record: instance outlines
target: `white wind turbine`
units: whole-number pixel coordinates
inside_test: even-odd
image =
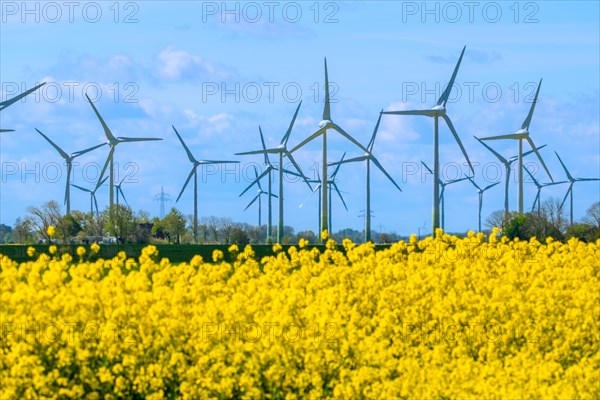
[[[110,164],[109,179],[109,206],[111,210],[114,203],[114,176],[113,159],[115,150],[118,144],[129,142],[138,142],[162,140],[162,138],[142,138],[120,137],[115,137],[112,133],[87,94],[86,97],[93,109],[102,126],[110,148],[109,153],[99,178],[97,185],[97,188],[102,183],[100,183],[107,169]]]
[[[66,214],[70,214],[70,184],[72,168],[72,164],[73,160],[79,156],[89,152],[105,145],[107,143],[103,143],[69,155],[49,138],[39,130],[36,127],[35,130],[51,144],[61,156],[65,161],[67,168],[65,193],[64,204],[66,204]]]
[[[244,193],[255,183],[257,184],[258,188],[256,196],[249,202],[244,210],[245,211],[253,204],[258,200],[258,227],[260,228],[262,225],[262,206],[261,195],[265,195],[276,198],[279,197],[274,194],[264,191],[260,183],[259,176],[255,166],[254,169],[255,179],[253,182],[240,196]],[[270,212],[270,206],[269,209]]]
[[[336,131],[367,153],[369,151],[339,126],[332,121],[330,109],[330,100],[327,63],[325,58],[324,64],[325,70],[325,91],[324,108],[321,122],[319,124],[319,129],[314,133],[290,150],[290,154],[294,152],[317,137],[322,136],[322,171],[321,175],[323,180],[323,187],[328,187],[327,182],[328,179],[327,168],[328,163],[327,158],[327,132],[330,128]],[[321,229],[328,230],[328,224],[329,220],[328,215],[328,190],[321,190],[321,197],[322,208],[321,219]]]
[[[94,205],[96,210],[96,215],[99,215],[98,205],[97,200],[95,194],[99,187],[104,184],[108,177],[107,177],[100,181],[100,185],[98,185],[92,189],[88,189],[74,184],[70,184],[73,186],[85,192],[90,193],[90,212],[93,213],[94,209]]]
[[[198,198],[197,183],[197,168],[202,165],[217,164],[239,163],[239,161],[205,160],[197,160],[193,155],[174,126],[172,126],[175,133],[176,134],[185,150],[189,160],[193,165],[191,170],[176,200],[178,202],[193,175],[194,179],[194,205],[193,228],[194,240],[196,244],[198,241],[198,237],[197,233],[198,229],[198,207],[197,202]]]
[[[558,210],[561,211],[568,196],[570,198],[570,225],[573,225],[573,187],[576,182],[591,181],[600,181],[600,178],[574,178],[570,173],[566,167],[562,160],[555,150],[555,153],[559,160],[567,176],[569,183],[569,187]]]
[[[483,200],[483,196],[484,192],[493,187],[499,184],[501,182],[496,182],[487,186],[483,188],[476,184],[472,177],[467,176],[466,179],[467,179],[477,188],[478,192],[478,198],[479,202],[478,207],[478,232],[481,232],[481,215]]]
[[[432,235],[434,235],[436,228],[440,227],[440,205],[439,150],[439,117],[443,118],[455,139],[468,163],[473,174],[475,172],[464,147],[450,119],[447,114],[446,105],[457,75],[466,47],[466,45],[462,51],[450,80],[446,88],[438,100],[437,104],[430,109],[420,110],[392,111],[383,112],[383,114],[398,115],[408,115],[425,116],[434,118],[433,156],[433,199],[432,222]]]
[[[380,123],[382,115],[382,112],[380,112],[377,122],[370,140],[367,146],[367,152],[362,156],[329,164],[330,165],[339,165],[343,163],[361,162],[366,160],[366,191],[365,226],[365,243],[371,240],[371,214],[370,180],[371,162],[386,176],[399,191],[402,191],[398,185],[377,159],[372,153],[373,147]]]
[[[284,223],[283,204],[284,197],[283,194],[283,173],[285,172],[283,166],[283,157],[286,156],[292,163],[300,175],[312,191],[311,187],[291,153],[287,148],[287,144],[302,102],[300,101],[288,128],[281,141],[279,146],[275,148],[237,153],[236,155],[270,154],[277,154],[279,157],[279,166],[278,170],[279,174],[279,190],[278,199],[279,201],[277,242],[281,243],[283,236]],[[269,169],[268,169],[256,178],[259,179],[266,174]]]
[[[441,228],[445,230],[445,199],[444,195],[446,186],[462,181],[467,179],[467,176],[462,178],[457,178],[452,180],[442,181],[440,178],[439,183],[441,188],[440,192],[440,196],[441,210],[440,214],[441,218]],[[427,169],[430,174],[433,174],[433,171],[421,160],[422,165]]]
[[[541,184],[537,181],[533,175],[525,165],[524,167],[525,170],[530,177],[537,188],[537,192],[531,210],[532,213],[535,209],[537,203],[537,210],[539,215],[541,209],[541,189],[545,187],[567,183],[567,181],[552,182]]]
[[[519,157],[517,156],[510,157],[508,160],[502,156],[492,148],[480,139],[474,136],[475,139],[477,140],[493,154],[497,157],[500,162],[502,162],[505,168],[505,179],[504,200],[505,216],[509,211],[509,200],[508,196],[509,190],[509,184],[511,172],[511,167],[514,162],[518,161]],[[522,154],[523,158],[534,152],[534,150],[530,150]],[[543,145],[536,148],[538,151],[547,145]]]
[[[327,187],[329,200],[328,219],[329,229],[332,230],[332,188],[336,192],[342,203],[346,211],[348,211],[346,203],[337,185],[336,178],[338,172],[341,164],[344,160],[346,152],[342,156],[341,160],[337,162],[329,165],[337,164],[337,166],[334,170],[329,177],[327,181]],[[321,226],[321,219],[322,211],[321,207],[322,181],[320,177],[319,171],[317,169],[317,179],[309,180],[308,183],[316,183],[317,185],[310,196],[318,191],[319,197],[318,211],[319,223],[319,231],[322,231]],[[303,207],[305,201],[300,204],[299,208]]]
[[[523,212],[523,156],[524,158],[523,149],[523,140],[527,140],[532,149],[535,153],[546,171],[552,182],[554,181],[550,173],[530,136],[529,128],[534,110],[536,105],[542,81],[541,79],[540,79],[533,102],[530,108],[529,112],[520,129],[516,133],[512,134],[501,135],[483,138],[480,140],[490,140],[513,139],[518,140],[519,145],[518,160],[518,183],[519,187],[518,194],[518,212],[522,214]]]

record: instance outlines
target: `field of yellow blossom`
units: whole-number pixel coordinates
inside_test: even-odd
[[[1,399],[74,398],[222,399],[235,398],[445,399],[600,398],[600,355],[599,242],[586,244],[573,239],[568,242],[509,241],[472,233],[462,239],[438,232],[434,239],[401,241],[384,250],[375,251],[372,244],[356,245],[347,240],[340,244],[329,241],[323,253],[303,241],[284,252],[277,244],[273,255],[256,261],[252,248],[230,247],[228,256],[217,249],[209,261],[197,256],[186,263],[172,263],[158,254],[155,246],[147,246],[136,260],[121,253],[112,259],[89,261],[98,248],[79,249],[76,256],[61,253],[51,246],[48,254],[30,251],[31,261],[19,264],[3,256],[1,262]]]

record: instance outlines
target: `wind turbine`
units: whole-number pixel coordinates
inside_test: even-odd
[[[480,186],[476,184],[472,177],[470,177],[466,176],[466,180],[467,178],[478,190],[479,203],[478,212],[478,232],[481,232],[481,215],[483,200],[483,196],[484,192],[493,187],[499,184],[501,182],[496,182],[485,187],[486,188],[481,188]]]
[[[462,177],[464,178],[459,178],[451,180],[443,181],[440,179],[438,182],[441,188],[440,192],[441,212],[441,228],[445,230],[445,200],[444,195],[446,186],[462,181],[467,179],[467,177]],[[421,160],[422,165],[429,171],[429,173],[433,174],[432,170]]]
[[[343,163],[359,162],[366,161],[366,191],[365,226],[365,243],[371,240],[371,219],[370,178],[371,162],[373,162],[378,169],[390,180],[399,191],[402,191],[398,185],[372,153],[373,148],[376,136],[380,123],[383,111],[381,111],[371,138],[367,146],[367,152],[362,156],[330,164],[331,165],[340,165]]]
[[[129,206],[122,189],[122,185],[126,177],[123,177],[119,184],[116,184],[115,187],[117,191],[116,200],[116,204],[118,207],[119,203],[119,193],[123,200],[124,200],[126,205]]]
[[[91,193],[90,194],[90,212],[93,213],[94,207],[95,205],[96,211],[97,216],[99,213],[97,201],[95,195],[96,192],[101,185],[104,184],[108,177],[107,177],[100,181],[100,185],[94,186],[96,187],[92,190],[73,184],[70,184],[73,186],[85,192]]]
[[[65,197],[64,202],[66,205],[66,214],[70,214],[70,180],[72,169],[72,163],[75,158],[105,145],[105,143],[100,144],[86,149],[70,155],[64,151],[48,137],[35,127],[35,130],[51,144],[57,151],[65,161],[67,168],[66,180]]]
[[[104,130],[105,135],[108,141],[108,145],[110,146],[110,150],[99,179],[97,186],[99,186],[108,166],[110,165],[110,169],[109,174],[110,178],[109,183],[109,204],[111,210],[114,203],[114,177],[113,158],[115,150],[118,144],[126,142],[134,142],[153,141],[162,140],[162,138],[141,138],[119,137],[115,137],[112,133],[87,94],[85,96],[92,107]]]
[[[523,212],[523,144],[522,142],[525,138],[537,156],[552,182],[554,181],[549,171],[530,136],[529,128],[534,110],[538,97],[542,81],[542,79],[540,79],[535,96],[527,116],[522,125],[520,130],[513,134],[499,135],[480,139],[483,140],[517,139],[519,144],[518,163],[518,183],[519,187],[518,194],[518,212],[522,214]]]
[[[42,83],[14,97],[10,99],[0,102],[0,111],[2,111],[9,106],[13,104],[30,94],[34,92],[47,83],[45,82]],[[9,129],[0,129],[0,133],[5,132],[12,132],[15,130]]]
[[[267,232],[267,243],[272,236],[272,172],[278,169],[272,165],[268,156],[268,153],[266,153],[266,147],[261,127],[259,125],[259,132],[263,151],[265,151],[264,156],[264,162],[266,169],[239,195],[240,197],[262,178],[268,174],[268,187],[267,191],[268,195],[268,209]],[[295,174],[290,171],[284,169],[284,173],[285,172],[289,174]]]
[[[439,149],[439,117],[443,118],[454,137],[470,167],[473,174],[474,170],[466,151],[446,111],[446,105],[459,69],[466,47],[464,46],[448,85],[438,100],[437,104],[430,109],[422,110],[389,111],[382,114],[398,115],[410,115],[425,116],[434,118],[433,156],[433,173],[434,177],[433,182],[433,200],[432,223],[432,235],[434,235],[436,230],[440,225],[440,196]]]
[[[327,181],[327,187],[329,199],[328,220],[329,228],[331,231],[332,223],[332,190],[335,190],[342,203],[347,212],[348,209],[344,199],[339,189],[335,180],[336,176],[339,171],[341,165],[344,160],[346,152],[339,161],[330,165],[336,164],[337,166],[334,170],[329,177]],[[313,183],[317,183],[318,185],[313,191],[313,193],[318,192],[320,198],[322,193],[322,185],[323,183],[317,170],[317,180],[310,180],[307,182]],[[322,231],[320,224],[321,224],[321,217],[322,211],[321,207],[321,203],[319,200],[318,214],[319,212],[319,229]],[[303,206],[304,202],[298,207],[300,208]]]
[[[255,181],[258,187],[257,193],[255,197],[250,201],[244,210],[245,211],[254,203],[258,200],[258,227],[262,227],[262,218],[261,220],[262,212],[262,206],[261,197],[263,194],[277,198],[277,196],[271,193],[269,193],[263,190],[260,184],[260,180],[258,178],[258,173],[255,166],[254,168]],[[245,190],[240,196],[247,191]],[[253,183],[249,186],[251,186],[255,183]]]
[[[332,129],[336,131],[360,148],[362,150],[366,152],[369,151],[340,127],[331,120],[330,101],[328,77],[326,57],[324,63],[325,71],[325,94],[323,115],[317,131],[297,145],[289,152],[292,153],[317,137],[322,136],[323,143],[322,148],[322,168],[323,186],[327,188],[327,167],[328,163],[327,158],[327,130]],[[328,191],[324,189],[321,193],[322,210],[321,217],[321,228],[328,231]]]
[[[553,182],[541,184],[537,181],[533,175],[525,165],[524,168],[527,173],[531,178],[533,182],[537,188],[537,192],[532,207],[531,212],[533,212],[537,203],[538,213],[539,214],[540,213],[541,203],[540,199],[541,189],[544,187],[567,183],[567,181]]]
[[[518,155],[512,157],[507,160],[492,148],[480,139],[474,136],[475,139],[477,140],[493,154],[498,158],[498,160],[504,164],[505,168],[505,193],[504,200],[505,216],[509,211],[509,199],[508,201],[509,184],[512,164],[519,159]],[[524,158],[535,151],[534,150],[530,150],[522,154]],[[536,148],[538,151],[547,145],[543,145]]]
[[[559,212],[561,210],[568,196],[570,196],[570,225],[573,225],[573,187],[575,182],[586,181],[600,181],[600,178],[574,178],[570,173],[566,167],[562,160],[555,150],[555,153],[559,160],[567,176],[569,183],[570,181],[569,187],[561,204],[559,208]]]
[[[287,131],[284,135],[278,147],[270,149],[265,149],[246,152],[236,153],[236,155],[268,154],[279,154],[279,166],[278,170],[279,174],[279,193],[278,197],[279,203],[277,242],[281,243],[283,235],[284,224],[283,215],[283,174],[284,170],[283,165],[283,159],[284,155],[289,158],[292,163],[303,179],[312,191],[311,187],[291,153],[287,148],[287,143],[290,135],[302,102],[301,100],[294,114]],[[261,178],[271,170],[267,168],[257,179],[257,180]]]
[[[178,202],[193,175],[194,179],[194,205],[193,228],[194,240],[197,244],[198,211],[197,202],[198,198],[197,185],[197,168],[202,165],[217,164],[239,163],[239,161],[208,160],[197,160],[193,155],[174,126],[172,126],[173,129],[185,150],[189,160],[193,165],[191,170],[176,200]]]

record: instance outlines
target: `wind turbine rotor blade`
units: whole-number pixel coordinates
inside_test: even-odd
[[[427,166],[427,164],[422,161],[421,160],[421,164],[426,168],[429,173],[433,175],[433,171]]]
[[[121,187],[119,186],[117,190],[118,190],[118,191],[121,195],[127,206],[129,206],[128,201],[127,201],[123,191]]]
[[[338,172],[341,166],[341,164],[344,160],[346,153],[345,151],[343,154],[343,155],[337,165],[334,171],[331,175],[331,179],[334,179]]]
[[[350,163],[355,162],[359,162],[367,160],[370,157],[367,155],[363,155],[365,156],[361,156],[349,159],[346,159],[334,162],[328,163],[327,166],[332,166]]]
[[[314,190],[311,190],[311,193],[305,197],[305,198],[299,206],[299,208],[302,208],[308,199],[312,197],[317,191],[320,186],[319,184]]]
[[[71,184],[71,186],[72,186],[79,189],[80,190],[84,191],[85,192],[91,193],[92,191],[92,190],[79,186],[75,184]]]
[[[463,154],[468,163],[471,170],[474,175],[474,169],[469,158],[463,145],[450,119],[447,115],[444,114],[443,117],[451,131]],[[464,48],[463,51],[464,53]]]
[[[56,144],[48,137],[39,130],[36,127],[35,130],[51,144],[64,159],[69,159],[69,155],[65,152]]]
[[[281,152],[283,150],[279,148],[274,148],[276,149],[259,150],[244,152],[236,153],[233,155],[247,155],[266,154],[277,154]]]
[[[266,150],[266,146],[261,128],[259,124],[259,131],[262,147],[265,152]],[[264,155],[264,161],[266,165],[270,165],[270,161],[266,152]]]
[[[198,166],[198,164],[195,164],[191,170],[180,192],[176,200],[177,203],[185,190],[188,184],[196,170]]]
[[[117,140],[121,142],[134,142],[153,141],[160,141],[164,139],[160,138],[143,138],[123,137],[118,137]]]
[[[386,111],[382,112],[382,114],[391,115],[406,115],[427,116],[432,116],[432,111],[430,110],[406,110],[402,111]]]
[[[465,176],[477,189],[481,191],[481,188],[476,183],[473,178],[474,177],[470,177],[465,174]]]
[[[288,129],[285,134],[281,141],[281,145],[286,145],[296,120],[302,101],[300,101],[297,107],[289,126]]]
[[[572,190],[573,184],[573,182],[571,182],[567,191],[559,207],[559,212],[561,211],[568,196]]]
[[[371,152],[374,145],[374,143],[379,127],[383,113],[383,108],[380,112],[378,119],[371,138],[367,146],[369,153]]]
[[[264,171],[253,180],[249,185],[239,196],[240,197],[247,192],[250,188],[256,184],[265,176],[270,172],[270,169],[268,168]]]
[[[437,103],[438,106],[441,105],[445,106],[455,81],[464,53],[466,49],[466,45],[465,44],[462,51],[454,70],[450,80],[445,90],[440,97]]]
[[[86,92],[85,96],[92,107],[103,128],[105,135],[107,138],[111,143],[117,140],[114,136],[110,130],[102,117],[93,103],[89,97]]]
[[[485,191],[499,184],[501,182],[498,182],[491,184],[487,186],[482,190]]]
[[[327,63],[326,58],[324,58],[325,80],[325,97],[323,114],[322,119],[325,120],[331,120],[330,111],[330,100],[329,87],[328,76]]]
[[[521,127],[521,129],[523,129],[528,130],[537,101],[542,81],[542,79],[540,79],[533,102],[532,103],[528,114],[526,118]]]
[[[172,124],[172,127],[176,134],[178,138],[185,150],[189,160],[192,164],[196,163],[197,161],[187,146],[178,132],[174,126]]]
[[[335,182],[331,182],[335,191],[338,195],[338,196],[342,202],[347,212],[348,210],[348,209],[344,199],[340,192],[336,183]]]
[[[446,185],[448,185],[460,182],[468,179],[468,177],[461,177],[463,178],[458,178],[451,180],[447,182],[446,181]]]
[[[559,161],[563,168],[569,180],[569,181],[573,181],[574,179],[571,175],[569,171],[568,170],[560,157],[556,151],[555,152],[556,156],[558,157]]]
[[[107,157],[106,161],[102,170],[96,186],[96,190],[102,183],[102,179],[114,155],[114,152],[116,147],[112,146]]]
[[[0,111],[15,103],[25,97],[34,92],[47,83],[45,82],[42,83],[14,97],[10,99],[0,103]]]
[[[307,143],[318,137],[326,131],[326,127],[322,128],[321,128],[310,136],[301,142],[290,150],[290,154],[294,152]]]
[[[361,144],[345,131],[340,127],[337,124],[333,124],[333,129],[345,137],[353,143],[362,150],[368,153],[369,151]]]
[[[546,165],[536,147],[532,140],[529,136],[527,136],[527,140],[530,145],[534,151],[538,158],[542,164],[544,168],[551,180],[552,181],[554,181],[549,170]]]
[[[296,169],[301,175],[302,178],[305,182],[309,188],[311,191],[312,189],[312,188],[306,177],[303,173],[299,166],[292,155],[291,152],[287,151],[286,150],[286,155],[290,160]]]
[[[86,149],[79,151],[73,153],[72,156],[74,158],[82,155],[92,151],[98,148],[102,147],[106,145],[106,143],[101,143],[103,144],[96,145]]]
[[[13,132],[16,130],[10,129],[0,129],[0,133],[7,132]]]
[[[525,157],[535,152],[533,151],[535,150],[528,150],[528,151],[523,153],[523,157]],[[542,149],[547,146],[546,144],[538,147],[537,148],[538,151]]]
[[[258,175],[259,175],[257,171],[256,166],[253,165],[253,169],[255,177],[255,179],[258,179]],[[258,188],[260,192],[263,192],[263,190],[260,183],[260,180],[258,180],[257,183]]]
[[[575,178],[575,181],[600,181],[600,178]]]
[[[534,201],[532,205],[531,212],[533,213],[535,209],[535,205],[536,205],[540,198],[540,191],[539,188],[534,199]]]
[[[97,215],[99,212],[99,210],[97,200],[94,192],[92,192],[91,195],[92,196],[96,211]]]
[[[108,176],[106,177],[100,181],[98,186],[93,189],[92,192],[95,193],[99,187],[100,187],[107,181],[109,177]]]
[[[67,162],[67,167],[66,182],[65,191],[64,204],[67,204],[68,196],[69,185],[70,177],[72,169],[72,164],[69,162]]]
[[[245,211],[253,204],[259,199],[260,195],[260,193],[256,195],[248,204],[245,208],[244,211]]]
[[[371,160],[380,170],[394,185],[401,193],[402,191],[401,189],[391,176],[383,167],[377,159],[373,156],[371,156]]]
[[[284,168],[283,171],[286,175],[287,174],[298,177],[302,177],[302,175],[293,171],[289,170]]]
[[[500,135],[487,137],[478,139],[482,141],[487,140],[493,140],[512,139],[523,139],[525,136],[522,134],[507,134],[505,135]]]
[[[540,187],[540,185],[539,183],[531,173],[528,168],[524,165],[523,166],[524,169],[531,178],[534,183],[537,187]]]
[[[507,164],[508,164],[508,160],[507,160],[497,152],[488,145],[481,140],[481,139],[474,136],[475,139],[485,147],[501,161],[502,163]]]
[[[239,161],[221,160],[201,160],[197,162],[202,165],[213,164],[237,164],[241,163]]]

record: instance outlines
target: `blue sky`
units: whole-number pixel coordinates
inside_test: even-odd
[[[160,205],[152,199],[163,187],[184,214],[192,214],[192,186],[175,202],[191,166],[170,125],[176,126],[197,158],[239,160],[237,168],[202,171],[199,181],[199,214],[221,216],[248,223],[257,223],[257,207],[243,211],[253,194],[238,197],[252,178],[252,165],[263,168],[261,156],[233,156],[237,152],[259,149],[258,125],[262,127],[269,147],[278,146],[299,101],[303,102],[288,144],[292,147],[316,130],[323,109],[323,57],[327,57],[332,94],[332,119],[362,143],[368,143],[380,111],[432,107],[448,81],[463,46],[468,46],[447,109],[475,167],[477,182],[488,184],[504,178],[496,159],[473,138],[510,133],[519,129],[528,112],[538,80],[544,78],[530,131],[536,145],[548,144],[541,153],[556,181],[566,177],[553,151],[557,151],[575,177],[600,177],[599,3],[594,1],[504,2],[201,2],[197,1],[77,2],[0,2],[0,101],[42,81],[49,82],[43,90],[1,112],[0,127],[17,131],[0,135],[1,167],[0,222],[11,225],[30,206],[64,198],[65,168],[59,155],[33,128],[38,128],[69,153],[106,141],[100,125],[83,95],[88,92],[116,136],[164,137],[162,142],[122,144],[116,150],[117,175],[126,180],[122,187],[132,208],[158,215]],[[400,193],[377,169],[372,171],[373,228],[407,234],[431,222],[431,178],[419,165],[421,160],[431,165],[433,121],[429,118],[384,116],[373,152],[403,189]],[[363,164],[345,165],[337,176],[349,209],[347,213],[334,196],[333,229],[363,227],[365,171]],[[461,231],[477,227],[477,192],[467,181],[446,188],[446,230]],[[317,198],[292,177],[285,182],[285,222],[298,230],[317,229]],[[448,129],[441,124],[440,137],[442,172],[448,180],[467,172],[465,162]],[[78,185],[90,187],[109,150],[105,147],[79,158],[72,179]],[[582,218],[588,206],[600,198],[600,186],[595,182],[575,185],[575,219]],[[294,153],[306,174],[313,178],[321,156],[319,140]],[[329,134],[329,160],[361,155],[360,151],[335,133]],[[503,207],[503,187],[499,184],[484,195],[483,217]],[[490,144],[506,157],[518,154],[516,141],[496,141]],[[73,189],[72,209],[89,210],[89,196]],[[542,190],[542,198],[565,196],[566,184]],[[530,209],[536,190],[528,178],[525,185],[525,207]],[[541,182],[549,180],[534,158],[527,158]],[[515,172],[510,191],[510,209],[517,209]],[[108,189],[98,190],[100,208],[108,204]]]

